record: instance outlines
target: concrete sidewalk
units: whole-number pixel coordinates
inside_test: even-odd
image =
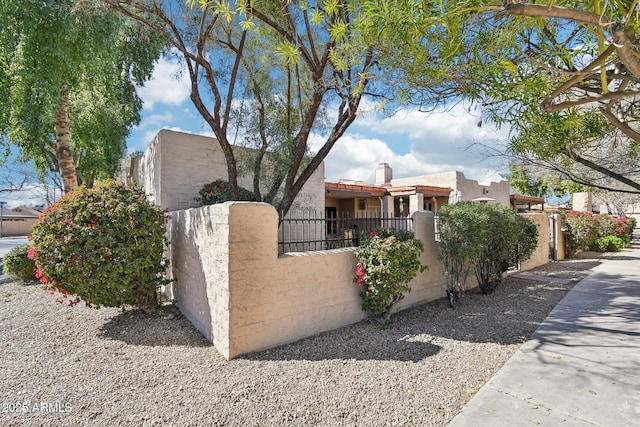
[[[579,282],[553,310],[530,339],[471,400],[458,416],[450,423],[450,427],[572,426],[606,426],[615,427],[640,425],[640,243],[635,239],[633,247],[610,255],[586,278]]]

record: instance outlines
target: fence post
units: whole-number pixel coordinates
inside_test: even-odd
[[[435,242],[435,228],[434,213],[430,211],[416,211],[411,216],[413,224],[412,224],[415,237],[420,240],[426,245]]]

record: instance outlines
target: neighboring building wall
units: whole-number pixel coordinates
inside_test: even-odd
[[[228,180],[226,161],[223,153],[215,138],[168,130],[160,130],[143,155],[135,161],[133,167],[125,163],[123,168],[126,173],[133,172],[130,177],[120,177],[123,182],[136,181],[149,196],[152,201],[161,207],[171,211],[200,206],[196,200],[203,185],[218,179]],[[324,208],[324,167],[319,167],[307,182],[296,198],[294,208],[307,207],[322,213]],[[239,185],[248,189],[253,189],[252,176],[237,177]],[[235,150],[246,150],[246,148],[234,147]]]
[[[486,185],[480,185],[478,181],[466,179],[463,172],[454,171],[437,174],[420,176],[407,178],[393,179],[391,181],[392,186],[426,185],[440,187],[448,187],[461,192],[462,197],[461,201],[468,201],[480,198],[490,198],[495,199],[496,203],[509,207],[510,206],[509,191],[509,185],[507,181],[493,182]]]
[[[21,206],[12,209],[1,207],[2,211],[0,215],[2,219],[0,233],[0,237],[23,236],[27,236],[31,234],[31,228],[37,221],[41,214],[41,212],[31,208]]]
[[[161,130],[154,139],[133,168],[133,175],[131,179],[140,185],[154,203],[165,209],[172,210],[184,209],[199,206],[195,199],[199,196],[198,192],[203,185],[218,179],[227,179],[227,169],[222,151],[214,138],[167,130]]]
[[[31,230],[32,226],[37,222],[37,218],[3,218],[2,225],[1,233],[0,237],[23,236],[27,236],[31,234]]]
[[[591,193],[587,192],[581,192],[577,193],[572,193],[572,210],[577,211],[583,212],[587,212],[591,213],[593,210],[593,197]]]
[[[520,270],[526,270],[531,269],[538,266],[543,265],[549,262],[549,237],[550,233],[549,224],[549,215],[542,213],[524,213],[520,215],[534,222],[538,229],[538,244],[531,257],[526,261],[521,263]]]
[[[170,278],[178,279],[168,288],[168,297],[174,299],[182,312],[225,358],[230,359],[243,354],[268,348],[357,322],[365,318],[358,288],[353,282],[356,260],[354,255],[355,247],[325,251],[289,253],[277,257],[277,239],[278,215],[273,207],[263,203],[227,202],[221,204],[173,212],[169,224],[170,245],[168,256],[170,263]],[[434,237],[434,218],[432,212],[416,212],[413,216],[413,225],[416,235],[426,246],[420,260],[430,268],[419,275],[410,283],[412,290],[399,304],[396,311],[418,304],[444,297],[446,282],[442,265],[438,258],[438,245]],[[472,277],[465,289],[477,286]]]

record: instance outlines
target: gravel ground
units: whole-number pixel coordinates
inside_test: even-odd
[[[548,264],[529,272],[554,277],[575,279],[569,284],[508,278],[490,297],[473,290],[466,293],[456,311],[449,308],[444,298],[394,315],[390,326],[383,329],[368,321],[226,362],[173,306],[154,312],[107,309],[69,308],[54,303],[54,297],[33,284],[22,286],[0,275],[0,426],[98,425],[113,426],[228,426],[290,426],[313,425],[375,426],[400,425],[445,426],[482,385],[493,376],[531,334],[570,288],[600,262],[597,253],[583,253],[579,259]]]

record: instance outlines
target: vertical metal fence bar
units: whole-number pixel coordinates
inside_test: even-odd
[[[313,211],[305,210],[299,210],[290,213],[287,217],[282,220],[278,232],[278,253],[325,250],[347,247],[356,247],[360,245],[361,240],[371,232],[383,227],[392,227],[397,230],[413,230],[411,218],[405,217],[384,216],[378,213],[363,212],[358,214],[354,213],[326,213],[318,214]]]

